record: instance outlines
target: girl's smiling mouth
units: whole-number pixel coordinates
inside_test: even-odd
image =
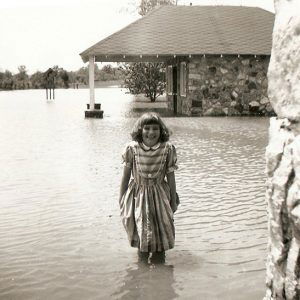
[[[157,124],[151,124],[147,125],[144,125],[142,131],[142,138],[145,145],[151,147],[158,143],[160,138],[160,126]]]

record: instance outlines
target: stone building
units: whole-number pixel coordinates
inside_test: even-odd
[[[90,67],[94,61],[109,62],[165,62],[167,87],[166,96],[169,109],[176,114],[192,116],[221,115],[272,115],[273,111],[267,95],[267,72],[271,51],[274,14],[261,8],[237,6],[161,6],[142,18],[94,45],[80,54],[84,62],[90,61]]]

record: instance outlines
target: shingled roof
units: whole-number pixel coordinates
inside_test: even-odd
[[[241,54],[270,55],[271,51],[272,35],[274,20],[274,14],[261,8],[237,6],[162,6],[154,10],[144,17],[137,20],[121,30],[104,39],[80,54],[84,62],[88,61],[89,55],[95,55],[97,61],[127,61],[131,58],[167,58],[174,55],[178,56],[187,55],[216,54]]]

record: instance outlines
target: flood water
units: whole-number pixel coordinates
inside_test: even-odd
[[[96,102],[101,102],[104,113],[104,119],[84,119],[84,110],[89,98],[89,90],[57,90],[55,101],[46,101],[44,90],[0,92],[0,299],[172,299],[247,300],[262,299],[265,291],[265,265],[267,238],[267,224],[265,194],[265,167],[264,154],[267,141],[268,118],[164,118],[173,133],[171,140],[177,148],[179,169],[176,173],[177,188],[182,203],[175,215],[176,245],[174,249],[167,251],[165,263],[149,265],[139,260],[136,249],[130,248],[119,216],[118,195],[122,168],[120,154],[126,142],[130,140],[129,132],[137,117],[130,114],[132,96],[117,88],[96,89]]]

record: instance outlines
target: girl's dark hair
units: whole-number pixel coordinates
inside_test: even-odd
[[[136,122],[132,129],[131,134],[133,140],[138,142],[142,142],[142,130],[144,125],[150,125],[156,124],[160,126],[160,137],[159,141],[161,142],[165,142],[169,140],[170,133],[168,129],[158,114],[151,112],[142,115]]]

